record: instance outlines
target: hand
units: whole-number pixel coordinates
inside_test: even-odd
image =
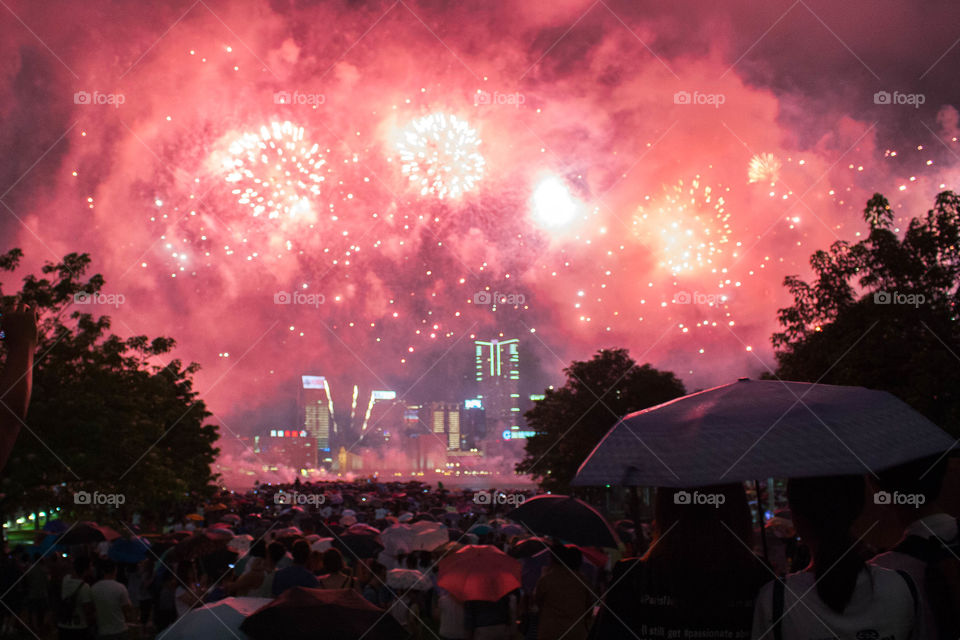
[[[27,348],[31,353],[36,346],[38,338],[37,311],[26,304],[18,303],[13,308],[3,311],[0,320],[0,324],[5,334],[6,346],[10,349],[17,347]]]

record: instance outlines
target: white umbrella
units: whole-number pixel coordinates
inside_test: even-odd
[[[432,586],[431,580],[418,570],[400,568],[387,571],[387,586],[394,589],[425,591],[430,589]]]
[[[737,382],[695,393],[624,417],[607,434],[577,471],[573,485],[598,486],[608,484],[635,486],[695,487],[772,477],[788,478],[871,473],[911,460],[942,453],[954,445],[952,437],[890,393],[857,387],[745,379]]]
[[[273,600],[269,598],[231,597],[192,610],[186,613],[158,636],[156,640],[192,640],[199,638],[206,640],[248,640],[248,636],[240,630],[240,626],[245,618]]]
[[[228,548],[241,554],[242,555],[247,553],[254,539],[250,534],[241,534],[232,538],[228,544]]]

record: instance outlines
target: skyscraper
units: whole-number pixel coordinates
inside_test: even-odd
[[[487,341],[475,340],[475,356],[477,391],[477,397],[481,400],[485,415],[486,424],[494,434],[504,429],[521,430],[519,354],[519,338],[503,340],[497,338]]]
[[[302,427],[309,435],[317,440],[317,449],[322,452],[329,452],[331,447],[331,439],[336,430],[336,426],[333,416],[333,405],[329,387],[326,378],[322,376],[303,375],[299,396],[299,420]]]

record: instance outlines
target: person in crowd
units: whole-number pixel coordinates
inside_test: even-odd
[[[437,588],[437,604],[434,610],[439,619],[438,634],[442,640],[466,640],[467,634],[464,603],[458,600],[444,589]]]
[[[276,572],[272,585],[272,593],[274,597],[279,595],[288,589],[297,586],[315,588],[319,587],[319,582],[312,572],[306,567],[310,554],[310,547],[306,540],[298,539],[292,547],[293,564]]]
[[[62,580],[57,611],[58,636],[60,640],[87,640],[91,635],[95,620],[95,614],[89,581],[92,577],[90,559],[85,556],[78,556],[74,558],[72,570]]]
[[[770,574],[751,548],[752,520],[743,484],[731,484],[693,489],[657,488],[654,507],[655,525],[654,539],[643,558],[622,560],[615,568],[610,590],[606,594],[589,637],[597,640],[644,639],[641,629],[663,629],[662,637],[745,637],[750,631],[755,594]]]
[[[877,566],[906,572],[917,586],[920,606],[915,637],[935,639],[943,638],[960,639],[960,535],[957,518],[945,512],[939,502],[940,495],[948,469],[947,456],[933,456],[907,463],[879,473],[875,502],[889,504],[904,532],[903,538],[891,551],[875,556],[870,562]]]
[[[517,598],[515,593],[510,593],[496,602],[478,601],[465,601],[464,606],[464,619],[468,640],[508,640],[512,637],[517,604]]]
[[[323,552],[322,557],[322,566],[323,574],[319,579],[320,587],[326,589],[345,589],[352,588],[354,584],[353,578],[345,569],[343,556],[338,549],[332,548]]]
[[[47,614],[49,606],[48,600],[50,581],[49,567],[50,563],[46,558],[31,560],[28,555],[27,560],[30,564],[23,578],[26,616],[25,623],[38,635],[43,635],[45,631]]]
[[[173,594],[176,615],[176,619],[180,618],[192,609],[202,603],[203,588],[198,578],[196,567],[193,563],[184,561],[179,563],[176,570],[175,585]]]
[[[36,310],[25,304],[20,303],[11,308],[0,311],[0,329],[4,334],[4,340],[7,357],[0,374],[0,472],[5,468],[26,415],[30,401],[32,386],[33,361],[38,339],[37,316]]]
[[[579,547],[554,544],[551,548],[551,563],[544,571],[536,585],[533,599],[539,613],[538,620],[538,640],[559,640],[563,638],[570,640],[586,640],[592,617],[592,611],[597,599],[579,572],[583,559]]]
[[[228,591],[231,595],[257,597],[272,597],[272,588],[273,580],[277,567],[277,562],[286,554],[286,548],[280,543],[274,542],[258,550],[264,556],[255,557],[253,561],[247,565],[247,569],[239,578],[229,585]]]
[[[387,577],[387,571],[386,566],[375,560],[371,560],[368,565],[364,562],[359,562],[356,583],[362,594],[366,599],[375,605],[385,609],[392,599],[391,593],[386,583]]]
[[[91,587],[91,596],[95,611],[98,640],[125,640],[129,637],[127,621],[134,619],[134,609],[126,587],[117,580],[117,566],[112,560],[106,559],[101,561],[102,578]]]
[[[851,529],[863,508],[866,485],[863,476],[834,476],[818,478],[793,479],[788,482],[788,500],[798,534],[811,550],[812,563],[804,570],[770,582],[761,589],[757,598],[752,633],[753,639],[802,640],[827,637],[846,638],[882,638],[886,640],[907,640],[912,634],[917,604],[914,584],[908,575],[866,564],[861,556]]]
[[[154,584],[155,599],[154,616],[154,626],[157,632],[161,632],[169,626],[177,619],[176,590],[179,585],[175,574],[162,566]]]
[[[139,612],[139,621],[141,625],[145,625],[149,622],[153,603],[153,582],[155,578],[154,563],[153,558],[148,556],[137,565],[135,569],[135,574],[137,577],[137,595],[135,598],[131,592],[132,599]]]

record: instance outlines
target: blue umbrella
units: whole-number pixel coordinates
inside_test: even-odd
[[[114,541],[111,545],[108,551],[108,557],[118,563],[127,563],[134,564],[138,563],[144,559],[150,546],[149,542],[142,538],[137,538],[129,539],[121,538]]]
[[[55,519],[57,520],[48,520],[43,527],[43,531],[56,534],[61,534],[65,532],[69,527],[63,520]]]
[[[493,527],[487,524],[480,523],[472,526],[467,532],[472,533],[478,535],[485,535],[493,531]]]

